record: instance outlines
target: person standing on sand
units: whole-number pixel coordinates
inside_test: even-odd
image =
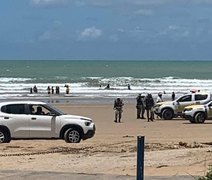
[[[172,101],[176,100],[175,99],[175,94],[176,93],[172,92]]]
[[[115,111],[115,118],[114,122],[119,122],[120,124],[122,115],[123,109],[123,105],[124,105],[122,100],[119,98],[117,98],[114,102],[114,107],[113,108]]]
[[[152,122],[154,118],[154,114],[153,109],[155,102],[154,104],[154,100],[151,94],[148,94],[145,100],[145,102],[147,113],[148,123],[151,119]]]
[[[142,94],[139,94],[136,99],[137,101],[136,107],[137,111],[137,119],[145,119],[144,115],[145,111],[144,98],[145,97],[140,95]]]
[[[158,96],[156,102],[159,103],[157,102],[162,102],[163,101],[162,97],[162,93],[158,93]]]

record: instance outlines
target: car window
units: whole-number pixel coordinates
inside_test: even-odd
[[[2,106],[1,111],[5,113],[12,114],[25,114],[25,111],[24,104],[10,104],[12,105],[8,105]]]
[[[208,95],[206,94],[202,95],[204,94],[195,94],[195,101],[203,100],[207,99]]]
[[[192,100],[192,96],[190,95],[186,95],[182,97],[177,100],[177,102],[184,102],[191,101]]]
[[[30,114],[41,115],[50,115],[51,114],[50,110],[43,106],[43,105],[36,104],[34,105],[30,105]]]

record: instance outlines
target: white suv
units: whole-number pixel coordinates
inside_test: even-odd
[[[175,117],[180,116],[181,116],[185,106],[191,105],[194,104],[203,104],[211,99],[212,95],[209,93],[198,92],[194,93],[191,92],[191,93],[186,94],[173,101],[169,101],[161,102],[157,103],[154,107],[154,113],[163,119],[168,120],[170,120]]]
[[[11,102],[0,102],[0,143],[8,143],[12,139],[35,139],[42,138],[46,139],[51,138],[57,138],[64,139],[68,143],[79,143],[82,139],[84,140],[93,137],[95,133],[95,126],[91,118],[83,117],[84,116],[67,115],[55,108],[48,104],[43,102],[29,101],[15,101]]]
[[[204,123],[206,119],[211,119],[212,117],[212,101],[209,101],[209,102],[203,105],[195,105],[187,106],[184,108],[183,117],[188,120],[192,123]]]

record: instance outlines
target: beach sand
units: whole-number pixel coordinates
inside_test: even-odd
[[[138,135],[145,136],[145,169],[144,171],[146,176],[162,176],[185,175],[204,175],[207,171],[208,166],[212,164],[212,121],[208,121],[204,124],[191,124],[187,121],[182,119],[178,119],[167,121],[157,119],[153,122],[147,122],[147,120],[136,120],[136,109],[134,104],[125,104],[124,109],[122,123],[114,123],[114,113],[112,104],[55,104],[53,105],[67,113],[85,116],[92,118],[96,125],[97,130],[94,137],[78,144],[68,144],[61,140],[13,140],[8,144],[0,144],[0,164],[1,170],[43,171],[98,174],[136,175],[136,161],[137,156],[136,152],[137,140]]]

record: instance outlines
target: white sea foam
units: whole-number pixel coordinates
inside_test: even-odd
[[[10,83],[15,82],[23,82],[28,81],[33,79],[31,78],[14,78],[4,77],[0,77],[0,83],[3,83],[1,82],[6,83],[12,82]]]
[[[12,78],[0,77],[0,99],[20,97],[29,97],[38,96],[43,97],[47,96],[47,86],[53,86],[54,88],[59,85],[61,94],[65,94],[66,89],[63,85],[68,84],[70,87],[70,92],[73,96],[88,97],[114,97],[118,96],[125,97],[135,97],[139,93],[145,94],[152,93],[154,97],[159,92],[166,92],[165,97],[170,95],[173,91],[178,95],[180,95],[188,92],[192,89],[199,89],[203,91],[208,91],[212,92],[212,80],[190,79],[183,79],[171,77],[157,78],[144,78],[122,77],[113,77],[109,78],[97,77],[84,77],[78,80],[74,80],[74,82],[61,83],[57,80],[61,77],[56,78],[55,83],[42,83],[37,80],[30,78]],[[38,94],[30,94],[30,89],[32,86],[36,85],[38,89]],[[109,82],[111,89],[104,89]],[[131,90],[128,90],[127,84],[131,85]],[[66,79],[64,76],[62,79]]]

